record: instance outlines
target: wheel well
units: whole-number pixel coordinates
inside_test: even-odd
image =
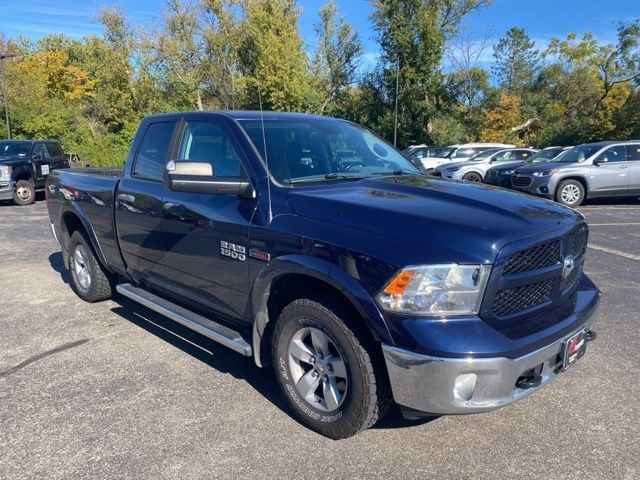
[[[577,181],[582,184],[583,187],[585,192],[585,198],[588,194],[588,189],[586,180],[584,178],[577,176],[573,176],[569,177],[563,178],[558,182],[554,195],[557,196],[558,190],[560,186],[564,181],[569,180],[573,180]]]
[[[265,365],[270,362],[272,333],[278,316],[283,309],[294,300],[320,294],[329,295],[339,302],[351,318],[363,318],[349,298],[332,285],[322,280],[303,274],[286,274],[275,279],[271,285],[267,302],[268,322],[262,335],[260,354],[262,364]],[[378,343],[374,334],[363,322],[356,322],[363,327],[356,333],[367,335],[374,343]]]
[[[16,182],[22,180],[24,180],[32,182],[32,178],[31,178],[30,174],[23,172],[24,173],[19,173],[16,177]]]
[[[86,230],[82,222],[78,216],[71,212],[67,212],[63,214],[61,221],[62,238],[65,243],[65,249],[68,245],[67,244],[69,240],[75,231],[82,230]]]

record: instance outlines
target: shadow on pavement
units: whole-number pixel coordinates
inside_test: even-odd
[[[287,404],[284,400],[275,379],[271,366],[263,368],[257,367],[251,357],[244,357],[173,321],[149,309],[119,295],[113,299],[120,304],[111,310],[119,316],[222,373],[230,374],[235,378],[246,382],[266,399],[289,416],[294,421],[298,421],[292,416]],[[439,417],[429,417],[417,420],[407,420],[402,417],[399,407],[394,404],[384,419],[372,428],[377,429],[389,429],[402,428],[421,425],[432,421]]]
[[[62,254],[59,250],[58,252],[52,253],[49,257],[49,261],[52,268],[55,271],[59,274],[61,278],[67,285],[71,285],[71,274],[64,266]]]

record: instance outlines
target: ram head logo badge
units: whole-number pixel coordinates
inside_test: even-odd
[[[563,266],[562,275],[564,279],[568,278],[572,271],[574,270],[575,266],[575,257],[567,257],[564,259]]]

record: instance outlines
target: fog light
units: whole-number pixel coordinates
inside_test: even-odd
[[[548,191],[549,191],[547,187],[540,187],[540,192],[543,193],[548,193]]]
[[[460,401],[468,401],[472,398],[476,383],[477,379],[477,374],[463,374],[456,377],[454,389],[454,396],[455,400]]]

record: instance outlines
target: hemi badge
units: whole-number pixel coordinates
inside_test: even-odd
[[[270,259],[270,254],[265,252],[254,249],[250,249],[249,252],[249,256],[258,259],[265,261],[269,261]]]

